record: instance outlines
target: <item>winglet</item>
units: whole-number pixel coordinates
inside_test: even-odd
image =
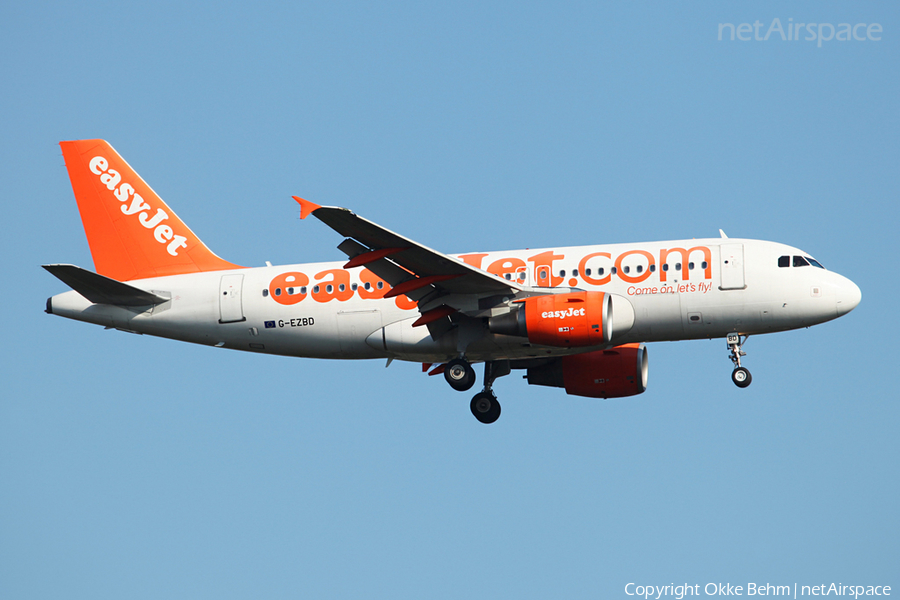
[[[291,196],[301,205],[301,214],[300,218],[304,219],[318,209],[322,207],[321,206],[310,201],[304,199],[297,196]]]

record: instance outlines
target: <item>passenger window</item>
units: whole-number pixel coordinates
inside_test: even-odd
[[[790,265],[790,257],[788,256],[781,256],[778,260],[778,267],[782,268],[789,267]]]
[[[352,291],[356,291],[358,287],[358,284],[356,283],[352,283],[351,285],[351,289]]]
[[[649,267],[649,271],[652,273],[656,272],[656,266],[655,264],[651,264]]]
[[[589,268],[586,268],[585,273],[586,276],[591,276],[592,272],[593,271]]]
[[[345,284],[341,283],[340,285],[339,283],[339,290],[340,292],[344,292],[346,288],[345,289]]]
[[[266,288],[265,287],[262,291],[263,298],[264,297],[268,297],[269,293],[268,289]]]
[[[800,256],[793,256],[793,266],[795,267],[810,266],[809,264],[804,257]]]
[[[566,275],[566,271],[564,270],[560,270],[559,275],[561,277],[565,277]]]
[[[275,296],[280,296],[282,292],[281,288],[276,288],[275,292]]]
[[[665,273],[666,272],[669,270],[669,266],[668,264],[664,264],[662,267],[662,269]]]
[[[319,293],[320,289],[320,286],[316,285],[313,289],[313,293]]]
[[[628,274],[630,271],[630,267],[628,266],[624,266],[623,268],[623,272],[626,274]]]
[[[377,284],[377,288],[379,289],[383,289],[384,285],[384,282],[382,281],[378,281]]]
[[[603,276],[605,272],[605,268],[599,268],[598,270],[598,274],[599,276]]]
[[[638,265],[636,269],[638,274],[642,273],[643,269],[643,267],[642,265]]]
[[[676,263],[675,267],[676,271],[681,270],[682,270],[682,264],[680,263]]]
[[[704,260],[701,264],[701,268],[705,270],[706,269],[708,268],[708,263],[705,261]]]
[[[694,262],[689,262],[688,267],[689,270],[694,270],[695,264]]]
[[[504,276],[506,280],[511,280],[511,275],[510,273],[506,273]]]
[[[326,292],[329,293],[329,294],[333,292],[333,286],[330,284],[329,283],[326,287]]]
[[[524,272],[519,272],[518,274],[518,278],[520,281],[524,281],[526,277],[526,273]]]
[[[288,289],[287,287],[287,294],[289,295],[293,295],[294,293],[294,289],[293,287],[289,287]]]
[[[368,291],[369,290],[371,289],[371,285],[369,282],[365,282],[364,285],[364,289]]]
[[[572,274],[573,277],[578,277],[578,271],[577,269],[573,269]]]
[[[307,293],[307,289],[306,286],[302,286],[304,287],[301,287],[300,292],[303,296],[304,295]]]
[[[613,274],[617,274],[617,269],[618,268],[614,267],[611,269],[611,273]]]

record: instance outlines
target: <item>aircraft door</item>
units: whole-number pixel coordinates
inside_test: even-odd
[[[243,274],[222,275],[220,282],[219,298],[220,312],[220,323],[228,323],[245,321],[242,309],[242,288]]]
[[[743,244],[733,243],[729,243],[720,245],[720,272],[721,276],[719,290],[740,290],[746,288],[743,252]]]

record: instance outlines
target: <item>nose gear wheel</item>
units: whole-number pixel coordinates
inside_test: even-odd
[[[749,386],[752,380],[752,377],[749,371],[744,367],[737,367],[732,373],[732,379],[736,386],[743,388]]]

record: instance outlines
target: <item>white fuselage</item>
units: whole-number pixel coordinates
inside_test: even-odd
[[[739,239],[716,238],[678,241],[464,254],[456,258],[496,275],[528,286],[575,288],[614,295],[614,336],[608,346],[627,343],[723,337],[730,333],[755,334],[795,329],[834,319],[857,306],[860,291],[848,278],[812,265],[793,266],[793,257],[809,257],[805,252],[779,243]],[[73,290],[49,299],[48,310],[54,314],[128,331],[235,349],[288,356],[352,359],[395,357],[402,360],[441,362],[457,356],[456,329],[434,341],[427,328],[411,326],[421,314],[407,297],[381,298],[390,287],[363,268],[344,270],[341,261],[206,272],[129,281],[131,285],[171,299],[157,306],[130,308],[92,303]],[[465,352],[471,361],[523,358],[567,354],[586,350],[535,346],[523,338],[490,333],[487,329]],[[779,257],[791,257],[791,265],[779,267]]]

